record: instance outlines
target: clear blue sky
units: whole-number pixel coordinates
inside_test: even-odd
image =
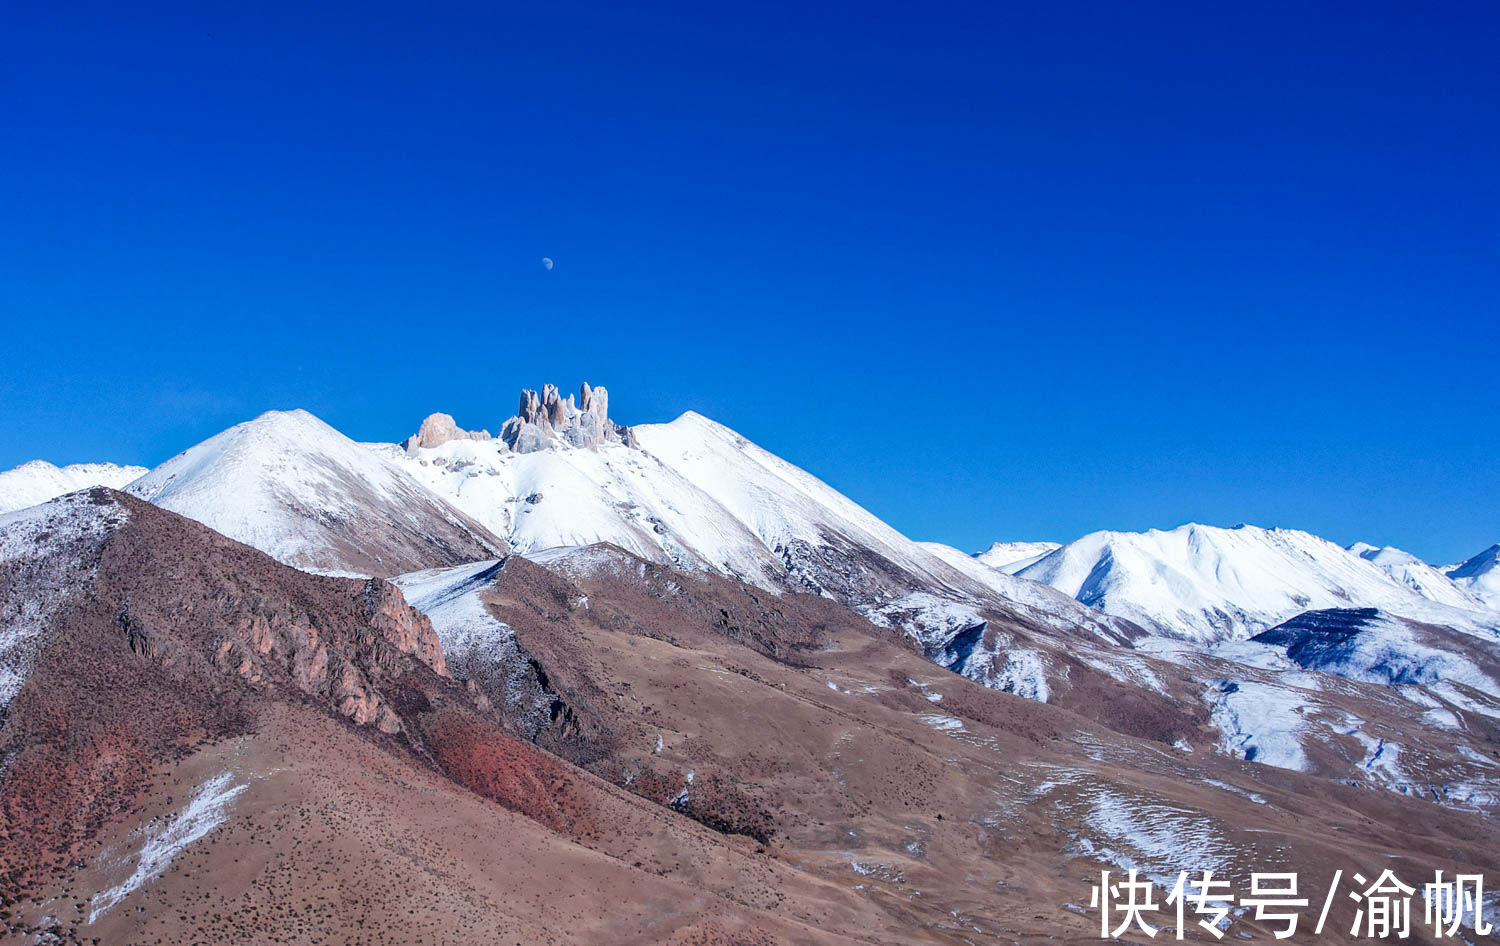
[[[1088,531],[1247,521],[1395,545],[1444,563],[1500,540],[1500,418],[1495,391],[1500,340],[1500,6],[1480,3],[576,4],[60,4],[11,4],[0,16],[0,468],[34,458],[152,463],[265,408],[306,407],[357,439],[400,439],[433,409],[495,430],[523,385],[606,383],[619,420],[647,423],[696,408],[821,476],[909,534],[975,549],[997,538],[1069,539]]]

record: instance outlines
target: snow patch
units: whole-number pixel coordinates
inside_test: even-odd
[[[192,844],[206,836],[225,820],[231,801],[247,788],[246,784],[234,784],[231,773],[222,773],[211,778],[202,785],[183,809],[159,823],[152,823],[140,829],[144,839],[134,872],[122,883],[100,893],[94,898],[89,920],[91,924],[131,893],[162,874],[176,856]]]
[[[1077,839],[1081,852],[1124,869],[1137,869],[1167,890],[1174,886],[1180,869],[1195,875],[1209,869],[1222,874],[1233,866],[1234,847],[1212,823],[1198,813],[1163,804],[1130,798],[1112,789],[1098,788],[1087,797],[1088,808],[1083,820],[1092,836]]]
[[[1258,682],[1220,680],[1205,693],[1205,698],[1211,705],[1211,720],[1222,735],[1217,749],[1224,754],[1281,768],[1305,772],[1309,764],[1301,742],[1305,726],[1301,715],[1304,699],[1291,689]]]

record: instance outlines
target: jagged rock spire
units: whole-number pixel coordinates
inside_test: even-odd
[[[632,448],[637,446],[633,432],[627,427],[615,423],[608,418],[608,392],[603,386],[595,387],[584,382],[576,401],[573,395],[563,398],[556,385],[545,384],[540,393],[529,388],[521,392],[516,413],[500,427],[499,440],[514,452],[528,453],[551,448],[559,441],[581,448],[593,448],[605,443],[621,443]],[[469,432],[458,427],[451,415],[436,413],[424,420],[417,434],[402,444],[408,452],[437,446],[456,439],[490,440],[488,431]]]
[[[499,438],[516,452],[525,453],[550,448],[558,439],[576,447],[596,447],[603,443],[616,442],[635,447],[635,438],[628,428],[614,423],[608,418],[608,391],[603,387],[595,387],[584,382],[576,399],[571,395],[564,399],[555,385],[545,384],[540,394],[531,390],[522,391],[518,413],[503,424]]]

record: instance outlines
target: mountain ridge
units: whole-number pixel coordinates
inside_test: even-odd
[[[146,467],[97,462],[71,464],[60,467],[37,458],[0,473],[0,513],[10,512],[39,504],[73,491],[99,486],[119,489],[148,471]]]
[[[1397,556],[1375,561],[1302,530],[1241,525],[1228,529],[1191,523],[1169,530],[1154,529],[1136,533],[1108,531],[1094,532],[1059,548],[1015,573],[1020,577],[1045,583],[1089,605],[1129,618],[1170,636],[1209,640],[1251,636],[1303,611],[1321,608],[1372,606],[1414,619],[1454,624],[1472,630],[1500,627],[1500,615],[1477,607],[1479,600],[1444,581],[1437,571],[1410,558],[1435,579],[1428,594],[1392,573]]]
[[[231,427],[178,454],[130,483],[124,491],[200,521],[293,566],[323,572],[382,576],[494,556],[504,543],[367,449],[354,442],[307,411],[266,411],[253,419]]]

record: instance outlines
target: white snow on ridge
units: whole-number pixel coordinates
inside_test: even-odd
[[[34,460],[0,473],[0,513],[10,512],[39,504],[68,493],[97,486],[121,489],[147,471],[145,467],[99,463],[83,463],[59,467],[42,460]]]
[[[250,421],[233,426],[166,461],[130,484],[127,492],[198,521],[231,538],[254,547],[287,564],[320,572],[389,574],[423,564],[447,564],[466,556],[479,559],[497,551],[449,506],[374,451],[355,443],[310,413],[298,410],[267,412]]]
[[[995,542],[987,550],[974,554],[973,558],[987,566],[1012,575],[1034,563],[1053,551],[1061,547],[1061,543],[1046,541],[1013,541],[1011,542]]]
[[[1359,619],[1355,631],[1341,638],[1334,647],[1302,649],[1297,662],[1305,668],[1361,681],[1389,685],[1431,685],[1442,682],[1460,683],[1500,699],[1500,683],[1488,677],[1463,650],[1425,643],[1408,623],[1377,611],[1369,617]],[[1304,615],[1282,627],[1283,631],[1316,616]],[[1472,646],[1476,649],[1486,646],[1476,641]]]
[[[643,425],[632,428],[643,447],[719,503],[770,550],[782,550],[799,541],[820,547],[832,535],[847,539],[920,577],[929,577],[937,587],[951,585],[956,577],[951,569],[862,507],[809,473],[764,450],[728,428],[690,411],[668,424]]]
[[[281,559],[292,557],[302,545],[317,541],[311,524],[287,520],[280,510],[286,498],[323,495],[338,502],[330,512],[356,518],[362,510],[339,495],[331,479],[339,474],[331,466],[340,460],[365,474],[378,499],[400,499],[395,475],[368,451],[340,449],[343,436],[306,411],[267,412],[252,420],[229,428],[156,467],[129,486],[129,492],[145,500],[202,521],[227,535]],[[326,457],[328,462],[299,462],[305,457]]]
[[[775,551],[799,540],[820,545],[830,528],[848,537],[866,539],[859,544],[899,564],[910,541],[825,483],[756,446],[733,431],[691,411],[668,424],[641,425],[633,428],[643,448],[711,497],[752,534],[763,547]]]
[[[521,555],[557,548],[610,542],[642,558],[689,569],[717,571],[772,590],[784,587],[781,565],[739,521],[702,490],[646,452],[613,442],[582,449],[557,440],[549,449],[517,454],[499,441],[457,440],[407,453],[392,446],[383,448],[386,455],[415,479],[505,540]]]
[[[449,672],[459,679],[471,679],[477,674],[485,674],[504,687],[506,708],[513,711],[534,712],[546,708],[547,701],[537,702],[538,697],[527,690],[529,663],[522,653],[513,628],[493,616],[485,605],[482,595],[499,577],[504,567],[504,560],[488,560],[469,564],[404,574],[391,579],[402,591],[409,603],[427,616],[439,638]]]
[[[1101,639],[1114,642],[1122,632],[1121,628],[1098,611],[1045,584],[1017,577],[1004,571],[984,565],[980,560],[950,546],[929,542],[920,542],[916,544],[975,582],[994,591],[1017,606],[1016,610],[1038,622],[1059,629],[1088,629]],[[1027,543],[1037,545],[1048,543]]]
[[[730,429],[691,412],[670,423],[632,427],[639,449],[615,442],[579,448],[557,439],[545,449],[518,454],[499,441],[460,439],[427,448],[371,447],[434,492],[508,542],[515,551],[534,559],[548,550],[610,543],[642,558],[687,569],[718,572],[774,592],[810,585],[883,623],[898,623],[915,633],[915,607],[925,601],[933,612],[925,624],[946,626],[949,611],[985,600],[1010,599],[1018,610],[1047,625],[1072,631],[1081,625],[1110,640],[1125,639],[1109,619],[1049,589],[1008,577],[950,548],[915,543],[815,477],[766,452]],[[890,565],[904,574],[892,580]],[[857,560],[868,551],[871,562]]]
[[[1446,577],[1492,608],[1500,609],[1500,567],[1496,566],[1500,558],[1500,544],[1496,544],[1446,572]]]
[[[446,658],[450,659],[495,646],[514,634],[510,628],[490,615],[477,594],[492,582],[500,567],[500,560],[487,560],[465,565],[427,570],[397,576],[390,581],[401,589],[409,604],[425,614],[432,622]]]
[[[1229,529],[1190,524],[1168,531],[1152,530],[1142,533],[1097,532],[1065,545],[1018,573],[1019,577],[1045,583],[1092,607],[1129,619],[1160,634],[1202,641],[1248,637],[1309,609],[1375,607],[1399,616],[1486,634],[1500,626],[1500,612],[1461,609],[1427,598],[1374,562],[1309,533],[1244,525]]]
[[[0,564],[29,560],[33,565],[30,581],[10,583],[0,594],[0,673],[0,712],[9,705],[26,681],[48,622],[67,597],[77,591],[92,573],[93,556],[80,553],[85,547],[99,542],[128,519],[128,513],[114,502],[97,503],[79,492],[0,516]]]
[[[1466,610],[1482,610],[1486,608],[1484,602],[1453,581],[1450,577],[1407,552],[1393,547],[1378,548],[1365,543],[1356,543],[1349,547],[1349,551],[1378,566],[1394,579],[1426,598],[1453,607]]]
[[[1083,629],[1114,642],[1130,636],[1103,615],[1072,605],[1032,583],[1017,581],[946,545],[914,542],[818,478],[759,447],[737,433],[692,411],[668,424],[633,427],[640,444],[728,510],[774,554],[791,560],[798,548],[822,549],[832,543],[869,551],[902,570],[915,584],[897,592],[909,598],[914,591],[951,602],[983,604],[984,599],[1004,599],[1025,615],[1059,629]],[[896,601],[871,595],[864,600],[845,601],[869,616],[900,607]]]

